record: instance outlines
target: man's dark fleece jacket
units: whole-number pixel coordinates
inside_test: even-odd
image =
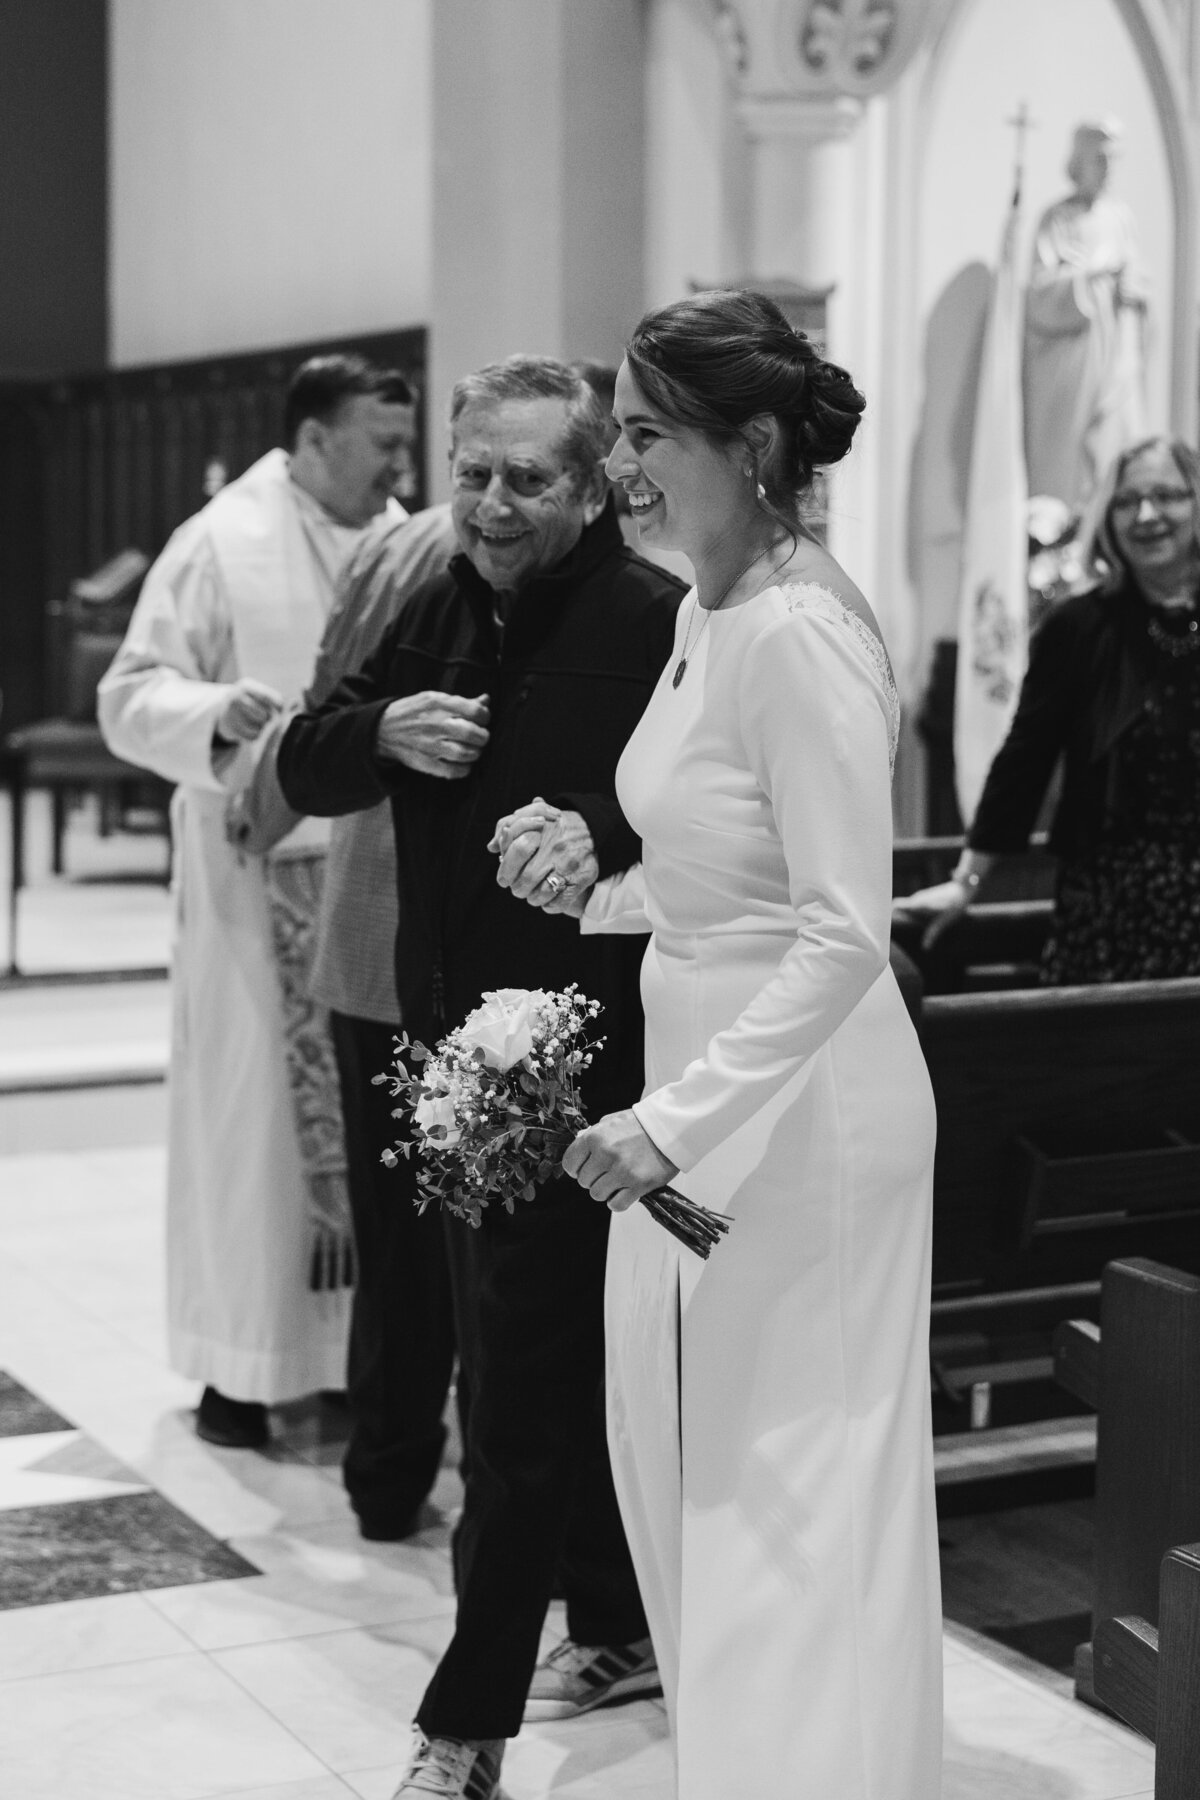
[[[670,652],[682,584],[626,547],[610,503],[558,566],[519,590],[503,631],[496,624],[496,595],[463,554],[416,587],[362,671],[342,681],[318,710],[297,715],[280,744],[277,773],[288,802],[303,813],[338,816],[391,799],[397,846],[400,921],[396,944],[396,979],[404,1027],[430,1045],[478,1006],[483,990],[506,986],[560,988],[573,981],[605,1009],[598,1026],[608,1040],[584,1092],[590,1116],[632,1104],[642,1081],[643,1025],[637,985],[644,938],[581,935],[576,919],[545,914],[497,885],[498,858],[486,848],[498,818],[538,796],[581,813],[589,825],[602,877],[637,862],[641,847],[615,800],[615,767]],[[490,741],[465,779],[450,780],[419,773],[375,754],[377,726],[390,701],[427,690],[490,698]]]

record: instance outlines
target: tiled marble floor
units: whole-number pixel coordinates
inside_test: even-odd
[[[272,1455],[217,1451],[198,1442],[190,1428],[194,1389],[165,1369],[162,1345],[161,1230],[162,1150],[154,1145],[0,1157],[0,1364],[125,1466],[263,1572],[258,1575],[0,1610],[0,1793],[8,1800],[329,1800],[348,1795],[387,1800],[406,1752],[409,1714],[449,1630],[452,1608],[447,1558],[447,1520],[458,1498],[455,1475],[444,1472],[425,1531],[404,1546],[366,1546],[357,1536],[337,1477],[336,1416],[316,1405],[288,1408]],[[1022,1660],[953,1625],[946,1632],[946,1800],[1149,1800],[1154,1754],[1144,1742],[1032,1680]],[[572,1723],[528,1729],[509,1748],[504,1783],[511,1800],[670,1800],[670,1759],[661,1707],[645,1703]]]

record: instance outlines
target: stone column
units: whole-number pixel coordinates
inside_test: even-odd
[[[463,372],[515,352],[617,361],[625,338],[643,309],[643,25],[640,0],[502,0],[439,0],[433,7],[433,253],[429,427],[431,496],[446,494],[444,422],[450,387]]]
[[[738,116],[753,149],[752,275],[788,278],[808,288],[837,290],[852,272],[856,228],[854,182],[854,139],[868,99],[892,86],[919,47],[940,0],[717,0],[714,18],[736,88]]]
[[[809,290],[833,289],[844,274],[852,205],[852,135],[862,115],[862,101],[846,96],[745,96],[738,105],[738,116],[752,148],[753,217],[750,243],[753,274],[768,278],[787,274]]]

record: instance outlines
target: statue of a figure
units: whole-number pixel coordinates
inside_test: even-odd
[[[1026,300],[1024,379],[1025,430],[1029,493],[1055,495],[1077,512],[1117,450],[1145,434],[1144,345],[1147,287],[1139,262],[1133,219],[1128,207],[1105,192],[1111,159],[1121,127],[1114,121],[1080,123],[1066,168],[1074,192],[1049,207],[1038,223]]]

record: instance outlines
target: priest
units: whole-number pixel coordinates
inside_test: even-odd
[[[341,571],[371,519],[386,508],[410,458],[414,399],[403,376],[349,356],[325,356],[303,363],[288,388],[283,447],[270,451],[177,530],[147,576],[126,637],[98,692],[99,724],[113,752],[178,784],[173,803],[175,926],[168,1144],[167,1248],[169,1352],[172,1368],[202,1384],[196,1431],[209,1442],[248,1449],[268,1442],[268,1406],[344,1384],[352,1267],[341,1122],[326,1018],[307,997],[308,964],[328,826],[288,810],[273,776],[279,727],[306,688]]]

